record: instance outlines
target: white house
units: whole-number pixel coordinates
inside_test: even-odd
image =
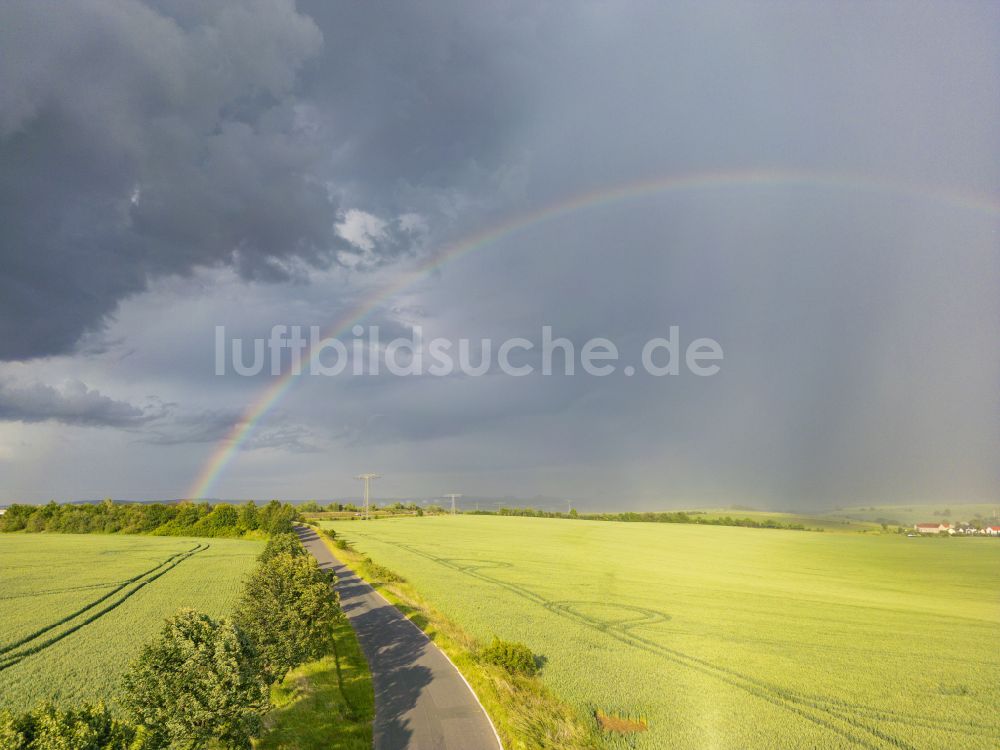
[[[917,532],[925,534],[936,534],[940,532],[952,532],[952,527],[950,523],[919,523],[914,526],[914,528]]]
[[[1000,526],[994,525],[984,527],[983,532],[984,534],[992,536],[1000,536]]]

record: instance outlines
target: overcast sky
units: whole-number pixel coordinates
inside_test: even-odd
[[[421,325],[425,337],[539,339],[543,324],[576,342],[606,336],[634,363],[644,342],[679,326],[681,342],[711,336],[726,353],[718,375],[590,376],[301,377],[261,420],[209,492],[217,498],[333,498],[358,494],[357,472],[378,471],[377,496],[557,496],[591,507],[645,508],[742,504],[779,508],[906,502],[990,502],[1000,489],[1000,7],[995,2],[720,3],[346,2],[273,0],[88,0],[74,3],[16,0],[0,6],[0,501],[184,497],[224,436],[274,379],[215,375],[214,327],[248,338],[267,336],[274,324],[327,325],[392,288],[363,321],[394,337]],[[734,179],[592,203],[528,224],[422,274],[413,273],[454,243],[575,197],[645,181],[697,174],[739,175],[783,172],[806,175],[797,181]]]

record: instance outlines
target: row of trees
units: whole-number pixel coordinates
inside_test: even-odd
[[[222,503],[213,505],[206,502],[150,503],[116,503],[108,499],[100,503],[79,504],[11,505],[0,518],[0,531],[7,532],[109,533],[225,537],[238,537],[254,531],[272,534],[291,532],[293,522],[301,519],[295,506],[273,500],[259,508],[252,502],[238,506]]]
[[[537,510],[530,508],[501,508],[496,511],[465,511],[470,514],[556,518],[569,518],[573,519],[630,522],[670,523],[781,529],[806,530],[806,525],[799,523],[788,523],[770,519],[757,519],[746,517],[740,518],[727,515],[720,517],[682,511],[670,512],[642,512],[590,513],[582,514],[573,509],[567,512]]]
[[[124,678],[122,704],[126,719],[115,718],[104,706],[61,709],[51,705],[20,716],[0,711],[0,747],[11,750],[195,750],[209,746],[244,750],[251,747],[251,738],[260,734],[263,716],[269,709],[270,685],[280,681],[294,668],[332,651],[335,625],[342,616],[331,575],[323,571],[291,532],[272,536],[247,582],[232,618],[219,620],[191,609],[182,610],[166,621],[158,638],[146,645]]]

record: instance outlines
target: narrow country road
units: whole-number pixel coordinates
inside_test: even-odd
[[[333,569],[338,578],[336,587],[340,595],[342,608],[352,624],[371,669],[375,697],[374,750],[502,750],[489,719],[471,689],[445,655],[427,636],[334,556],[312,528],[298,526],[297,531],[303,543],[324,569]]]

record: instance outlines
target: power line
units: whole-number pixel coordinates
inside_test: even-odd
[[[375,473],[366,473],[355,476],[355,479],[364,481],[364,497],[363,501],[364,507],[364,519],[369,521],[370,517],[369,503],[370,501],[370,484],[372,480],[382,477]]]
[[[456,514],[456,499],[462,497],[462,494],[453,493],[444,495],[443,497],[451,499],[451,514],[454,515]]]

